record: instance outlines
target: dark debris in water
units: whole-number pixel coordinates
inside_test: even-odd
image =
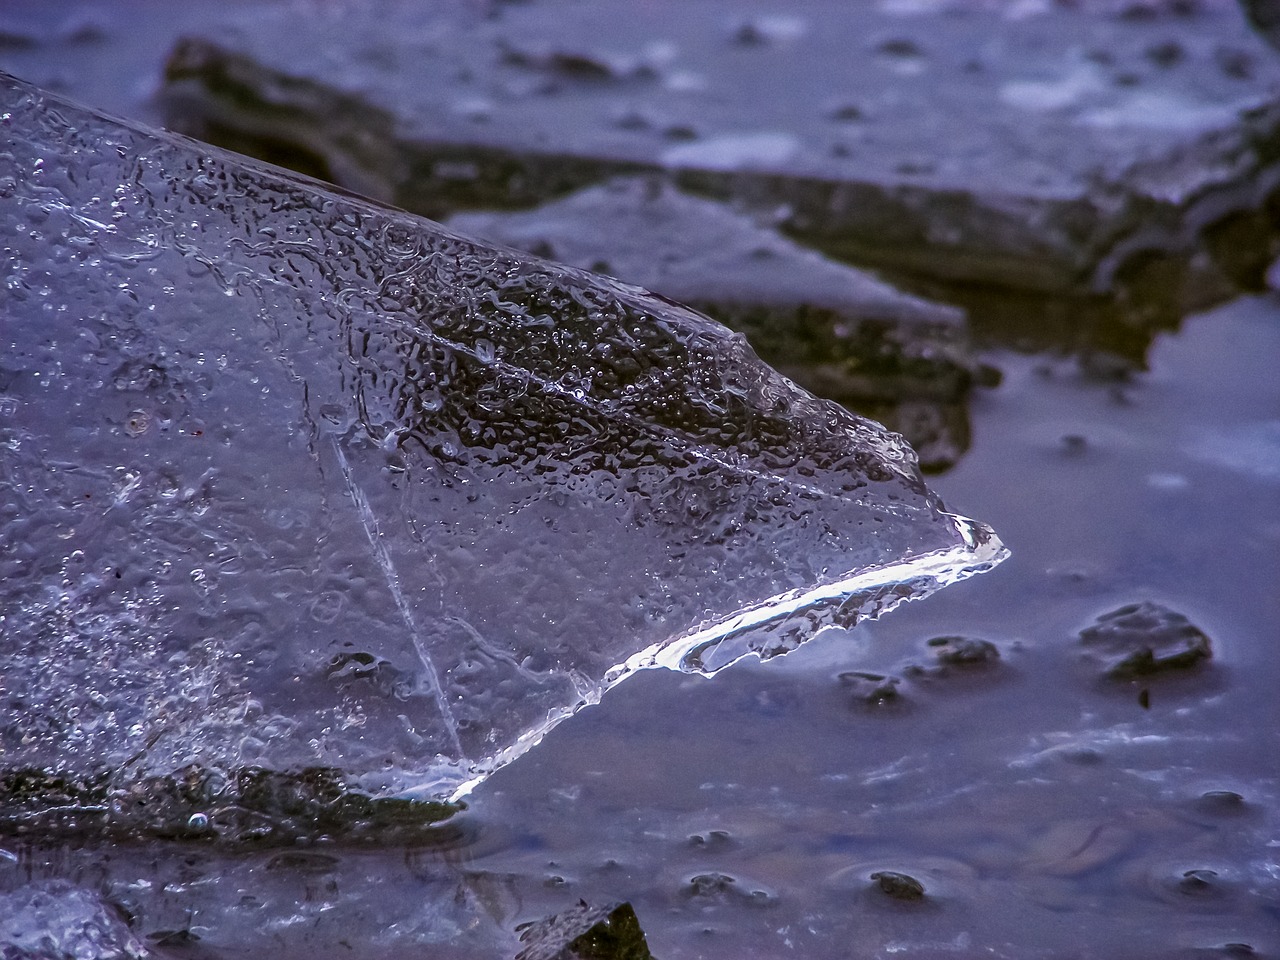
[[[1231,790],[1220,789],[1203,792],[1194,802],[1194,808],[1198,813],[1210,815],[1214,817],[1236,817],[1250,812],[1252,808],[1248,801],[1240,794]]]
[[[899,687],[902,680],[898,677],[859,671],[844,671],[837,676],[840,684],[853,704],[871,707],[881,707],[902,702]]]
[[[1201,898],[1220,895],[1221,891],[1221,883],[1219,875],[1216,871],[1206,868],[1198,868],[1185,871],[1177,881],[1178,891],[1188,896]]]
[[[1001,658],[996,644],[984,639],[965,636],[940,636],[930,639],[926,644],[932,650],[938,663],[947,666],[976,667],[993,665]]]
[[[874,882],[874,888],[889,898],[900,901],[919,901],[925,898],[925,889],[922,883],[909,875],[893,871],[878,871],[870,875],[869,879]]]
[[[545,919],[525,924],[517,929],[524,947],[515,960],[653,960],[643,931],[632,905],[625,902],[595,908],[581,899],[575,906]]]
[[[1106,676],[1112,679],[1126,681],[1197,667],[1212,657],[1211,639],[1183,615],[1150,600],[1121,607],[1099,617],[1096,623],[1080,632],[1080,639],[1090,653],[1101,661]]]
[[[835,678],[842,694],[853,707],[887,714],[905,711],[915,702],[915,694],[922,693],[935,681],[941,682],[992,679],[1002,677],[1000,648],[993,642],[982,638],[958,635],[935,636],[924,643],[932,658],[927,662],[911,661],[898,664],[892,672],[842,671]]]

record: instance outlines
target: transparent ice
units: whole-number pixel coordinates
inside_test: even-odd
[[[642,290],[466,239],[431,223],[190,141],[116,122],[0,74],[0,489],[0,772],[39,771],[121,786],[184,771],[338,769],[353,788],[375,796],[455,797],[538,741],[548,729],[634,670],[657,665],[709,673],[747,654],[783,654],[827,625],[852,623],[999,562],[1004,550],[988,528],[944,512],[899,437],[804,392],[760,362],[739,334]]]
[[[126,924],[94,893],[63,880],[54,880],[30,885],[13,892],[0,893],[0,956],[17,960],[139,960],[150,955],[143,945],[131,934]]]

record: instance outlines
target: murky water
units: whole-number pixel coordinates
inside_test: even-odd
[[[227,852],[202,843],[67,844],[0,838],[0,893],[13,910],[31,886],[65,879],[99,896],[113,922],[155,956],[509,957],[519,950],[515,928],[578,902],[630,901],[657,957],[1188,957],[1280,954],[1280,663],[1280,376],[1280,297],[1242,297],[1156,338],[1145,373],[1112,379],[1082,373],[1077,361],[988,349],[982,358],[1004,371],[1004,383],[973,401],[973,446],[956,467],[932,481],[952,509],[990,521],[1014,553],[1001,568],[848,634],[833,630],[779,662],[736,664],[712,680],[659,671],[642,673],[552,733],[536,751],[492,777],[429,842],[407,847],[322,845]],[[1150,600],[1187,616],[1213,639],[1213,661],[1139,682],[1106,679],[1077,634],[1108,610]],[[930,638],[958,635],[990,640],[1000,655],[980,663],[944,663]],[[893,896],[872,874],[905,873],[923,885],[924,898]],[[100,65],[70,79],[77,85],[115,69]]]

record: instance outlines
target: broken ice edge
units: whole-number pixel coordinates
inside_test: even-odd
[[[794,589],[741,609],[727,617],[698,625],[688,632],[659,640],[606,671],[598,687],[579,674],[570,673],[580,697],[576,704],[551,710],[541,724],[522,733],[513,744],[482,761],[438,759],[414,777],[415,785],[388,799],[457,803],[491,775],[540,743],[551,729],[586,706],[597,704],[605,692],[636,671],[660,667],[710,676],[752,653],[764,660],[784,654],[823,630],[834,626],[847,627],[890,611],[906,600],[921,599],[946,586],[991,569],[1010,555],[991,527],[959,515],[939,512],[953,527],[961,542],[955,546],[860,570],[833,582]],[[348,194],[339,187],[269,164],[255,161],[185,137],[134,124],[53,93],[33,88],[42,96],[149,134],[191,143],[211,155],[264,171],[282,179],[339,193],[354,203],[369,204],[382,212],[400,212],[377,202]],[[805,623],[796,623],[798,639],[771,649],[752,645],[752,639],[803,614]],[[30,85],[0,70],[0,81],[25,87]],[[630,287],[614,280],[611,285]]]
[[[767,659],[790,651],[767,654],[750,645],[749,638],[757,631],[781,624],[799,613],[818,613],[818,620],[804,641],[825,629],[877,618],[905,601],[922,599],[949,585],[993,569],[1011,554],[990,526],[956,514],[942,514],[952,522],[963,544],[865,570],[834,582],[785,592],[679,637],[656,642],[606,671],[600,688],[582,691],[584,697],[574,706],[552,711],[543,724],[522,734],[514,744],[485,761],[481,770],[473,764],[466,773],[451,764],[447,770],[437,767],[437,778],[396,795],[408,799],[436,799],[455,782],[446,802],[458,803],[495,772],[537,745],[553,727],[585,707],[598,703],[605,692],[639,670],[661,668],[710,676],[748,656]],[[852,610],[853,617],[841,617],[842,612]]]

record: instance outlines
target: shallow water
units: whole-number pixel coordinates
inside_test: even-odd
[[[497,775],[470,814],[508,822],[534,796],[547,797],[525,869],[572,878],[571,892],[605,889],[633,900],[657,956],[847,955],[1168,956],[1242,942],[1264,955],[1279,949],[1278,780],[1275,631],[1280,520],[1274,428],[1280,389],[1267,367],[1280,347],[1280,304],[1257,298],[1188,320],[1182,333],[1158,341],[1150,373],[1125,386],[1082,382],[1071,363],[1001,355],[1006,383],[976,406],[975,447],[958,468],[935,481],[951,506],[992,518],[1014,553],[1001,569],[848,635],[828,634],[777,664],[737,666],[712,684],[660,674],[642,677],[549,738],[531,762]],[[1105,682],[1082,659],[1076,632],[1103,611],[1149,597],[1185,613],[1212,636],[1217,654],[1211,668],[1151,682],[1146,709],[1135,686]],[[835,676],[845,669],[900,674],[906,663],[929,663],[926,638],[956,633],[988,638],[1002,650],[999,665],[903,680],[899,701],[876,707],[852,703]],[[930,894],[921,905],[878,901],[866,877],[885,868],[914,875]],[[692,897],[688,880],[709,871],[733,876],[735,892],[762,890],[762,896]],[[582,843],[593,810],[610,821],[596,843]],[[607,859],[619,860],[625,880],[608,879]]]
[[[935,480],[953,507],[992,518],[1014,552],[1000,569],[847,635],[834,630],[779,662],[733,666],[711,681],[657,670],[641,674],[556,731],[531,755],[490,779],[431,848],[272,850],[229,855],[193,843],[76,849],[6,846],[17,856],[0,867],[4,890],[52,877],[66,877],[134,910],[133,931],[161,955],[182,947],[225,957],[269,943],[278,955],[343,955],[504,956],[515,952],[514,928],[578,901],[630,900],[658,957],[1033,956],[1168,957],[1280,951],[1280,781],[1275,738],[1280,667],[1275,656],[1280,492],[1274,427],[1280,388],[1267,366],[1280,349],[1280,302],[1257,297],[1194,318],[1156,345],[1149,372],[1124,385],[1084,382],[1071,362],[993,353],[1007,380],[977,405],[974,449],[957,469]],[[1106,681],[1082,657],[1077,632],[1101,612],[1146,598],[1190,615],[1215,641],[1209,667],[1152,680],[1145,709],[1136,686]],[[948,633],[993,640],[1002,655],[995,665],[938,670],[925,640]],[[897,700],[875,706],[855,701],[843,671],[899,675]],[[882,869],[906,873],[924,884],[924,901],[893,901],[868,880]]]
[[[847,634],[835,630],[772,664],[740,663],[711,680],[660,671],[642,673],[552,733],[536,751],[489,780],[431,844],[224,852],[198,843],[67,846],[0,838],[0,897],[61,877],[95,893],[153,956],[511,957],[518,948],[515,926],[587,901],[630,900],[656,957],[1174,957],[1280,954],[1280,658],[1275,654],[1280,605],[1280,297],[1241,298],[1156,339],[1147,373],[1113,381],[1088,378],[1074,360],[988,350],[1005,381],[972,402],[973,446],[957,467],[931,481],[952,509],[990,522],[1014,553],[1000,569]],[[1077,633],[1104,611],[1150,599],[1190,617],[1215,643],[1212,663],[1142,685],[1105,680],[1084,656]],[[995,665],[938,669],[928,638],[959,634],[992,640],[1001,654]],[[884,870],[910,874],[926,889],[920,902],[890,899],[869,878]],[[898,677],[897,697],[878,705],[861,702],[851,671]],[[69,73],[68,87],[126,83],[118,64]],[[105,104],[123,110],[139,93],[132,87]]]

